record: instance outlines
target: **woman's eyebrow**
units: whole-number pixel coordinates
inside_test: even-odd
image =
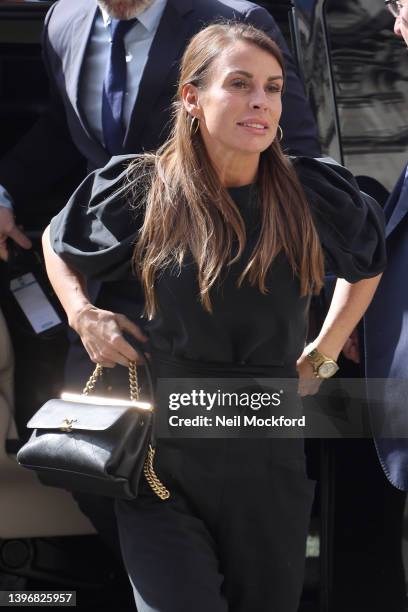
[[[240,74],[247,77],[248,78],[253,78],[253,74],[250,73],[244,70],[236,69],[238,70],[233,70],[228,73],[227,76],[231,75],[232,74]],[[283,76],[281,74],[279,75],[273,75],[268,77],[267,81],[283,80]]]

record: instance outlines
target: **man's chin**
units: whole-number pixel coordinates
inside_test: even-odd
[[[152,4],[153,4],[154,0],[98,0],[99,5],[108,13],[111,18],[121,20],[126,20],[134,18],[141,13]]]

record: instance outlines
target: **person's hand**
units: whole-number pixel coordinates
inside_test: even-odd
[[[323,380],[315,376],[312,365],[307,357],[307,353],[311,351],[309,346],[308,350],[303,352],[301,356],[297,362],[297,368],[299,376],[298,389],[299,395],[303,397],[309,395],[315,395],[318,391]]]
[[[349,338],[346,342],[342,350],[345,357],[350,360],[357,364],[361,363],[360,362],[360,352],[358,331],[356,327],[353,331]]]
[[[8,260],[7,238],[9,238],[13,240],[21,247],[25,249],[31,249],[32,244],[28,237],[23,233],[15,223],[14,216],[12,210],[3,206],[0,206],[0,259],[4,261]]]
[[[133,336],[140,342],[146,342],[147,338],[138,326],[123,315],[100,309],[88,304],[79,311],[69,323],[72,328],[78,333],[90,358],[94,363],[98,363],[105,367],[113,368],[118,363],[128,368],[129,361],[142,362],[134,348],[124,338],[122,332],[127,332]]]

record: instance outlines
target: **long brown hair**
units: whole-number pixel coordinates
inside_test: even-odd
[[[234,22],[210,25],[192,38],[183,56],[170,139],[154,154],[139,155],[129,169],[129,179],[133,188],[134,201],[145,206],[144,222],[134,252],[133,263],[144,287],[147,314],[152,318],[156,311],[154,284],[159,273],[167,266],[180,267],[187,253],[192,253],[197,266],[201,302],[206,310],[211,312],[210,290],[220,276],[222,269],[237,260],[242,254],[246,241],[245,225],[238,209],[220,180],[211,162],[199,131],[192,130],[191,119],[181,100],[183,85],[190,83],[205,88],[212,63],[225,49],[238,41],[243,41],[266,51],[276,58],[284,72],[283,57],[278,47],[266,34],[250,25]],[[267,293],[265,281],[267,272],[277,254],[283,249],[295,274],[299,277],[301,296],[320,291],[323,278],[323,258],[321,246],[313,223],[308,203],[295,172],[276,139],[261,155],[258,176],[261,224],[259,239],[238,282],[239,287],[247,276],[253,286],[257,285],[262,293]],[[234,239],[238,244],[238,251],[233,258],[232,251]]]

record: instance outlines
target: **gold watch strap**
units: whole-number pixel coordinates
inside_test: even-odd
[[[309,352],[307,354],[308,358],[309,357],[311,361],[315,361],[319,360],[320,364],[326,361],[337,363],[335,359],[326,355],[316,348],[314,348]]]
[[[308,359],[312,366],[314,375],[318,378],[320,378],[319,374],[319,370],[322,365],[327,362],[334,363],[338,370],[338,365],[336,360],[326,355],[320,351],[316,348],[312,348],[307,354]]]

